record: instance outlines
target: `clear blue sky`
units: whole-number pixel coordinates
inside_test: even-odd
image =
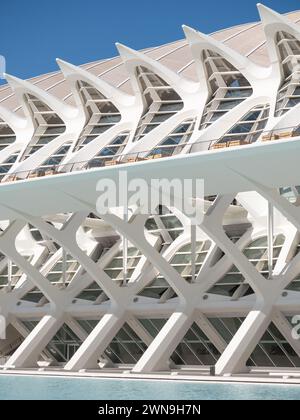
[[[25,78],[56,70],[55,58],[59,57],[75,64],[80,64],[91,61],[111,57],[117,54],[114,43],[118,41],[134,48],[139,49],[173,41],[183,37],[181,25],[186,24],[205,33],[209,33],[229,26],[258,20],[258,13],[256,7],[257,0],[204,0],[83,0],[11,0],[3,2],[1,6],[0,43],[0,53],[6,57],[8,73]],[[300,0],[265,0],[264,4],[280,12],[285,12],[300,9]]]

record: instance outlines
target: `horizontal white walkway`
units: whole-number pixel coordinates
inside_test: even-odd
[[[271,188],[299,185],[300,179],[300,142],[298,137],[290,140],[279,140],[271,142],[204,152],[187,155],[180,155],[168,158],[134,163],[96,169],[87,171],[70,173],[22,181],[0,184],[0,220],[15,218],[14,208],[34,216],[64,212],[74,212],[86,210],[85,202],[95,204],[99,194],[96,190],[96,184],[102,177],[115,180],[118,186],[119,171],[126,169],[129,181],[135,178],[142,178],[149,182],[152,178],[185,179],[203,178],[205,182],[205,195],[226,194],[253,190],[253,182]]]

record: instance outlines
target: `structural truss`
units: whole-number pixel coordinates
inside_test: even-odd
[[[299,196],[300,116],[300,11],[283,16],[259,4],[262,22],[238,26],[208,36],[184,25],[185,40],[139,52],[117,43],[120,57],[79,67],[57,59],[61,71],[26,81],[7,75],[8,84],[0,89],[0,311],[6,322],[6,339],[0,341],[0,357],[4,368],[32,368],[40,366],[58,366],[68,371],[87,369],[129,369],[136,373],[191,369],[196,371],[214,366],[218,376],[257,369],[300,368],[300,341],[295,335],[295,324],[300,313],[300,225]],[[179,209],[160,203],[157,214],[140,215],[135,207],[130,209],[127,221],[116,213],[100,214],[96,211],[97,181],[103,177],[118,180],[119,170],[126,170],[130,180],[138,177],[203,178],[205,182],[204,217],[192,232],[186,216]]]

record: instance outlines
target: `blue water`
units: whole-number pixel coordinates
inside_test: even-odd
[[[37,399],[52,400],[124,400],[190,400],[194,399],[209,400],[243,399],[252,400],[268,399],[273,400],[300,400],[300,386],[280,385],[256,385],[232,384],[196,383],[161,381],[121,380],[78,378],[35,377],[25,376],[12,376],[0,376],[0,400],[18,399],[23,400]]]

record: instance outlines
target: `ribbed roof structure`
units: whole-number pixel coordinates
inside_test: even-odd
[[[236,26],[218,31],[212,34],[212,37],[250,59],[255,63],[266,67],[270,64],[262,22],[256,22]],[[143,53],[181,75],[192,80],[197,80],[196,71],[194,61],[187,41],[184,39],[167,44],[143,50]],[[84,64],[81,67],[114,86],[119,88],[128,93],[132,93],[131,86],[128,75],[121,57],[117,56],[112,58]],[[59,71],[42,75],[29,79],[30,82],[70,104],[74,104],[73,98],[69,86],[61,72]],[[21,111],[14,94],[8,85],[4,85],[0,90],[0,104],[14,111]],[[292,22],[300,25],[300,10],[285,14]]]

